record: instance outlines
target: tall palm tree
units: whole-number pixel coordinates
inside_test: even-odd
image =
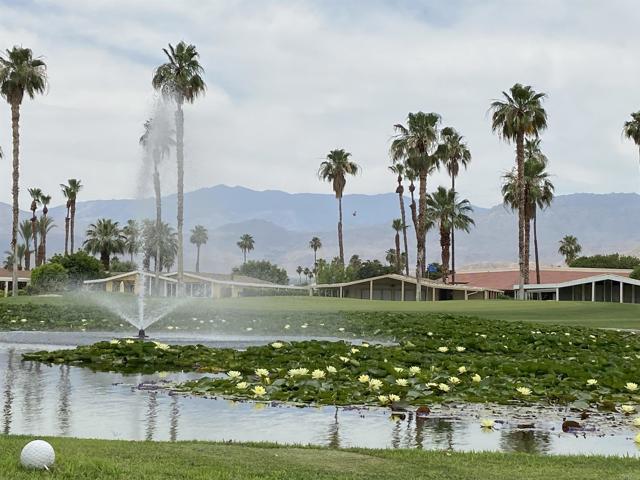
[[[38,266],[37,260],[38,252],[38,230],[37,223],[38,219],[36,214],[40,199],[43,194],[42,190],[39,188],[29,188],[28,191],[32,199],[30,207],[32,214],[31,220],[32,226],[34,261],[34,265]]]
[[[538,93],[530,86],[515,84],[508,93],[502,92],[504,99],[492,101],[490,108],[492,112],[492,130],[506,142],[516,142],[516,161],[518,189],[520,197],[519,205],[526,205],[524,182],[525,140],[538,137],[540,132],[547,128],[547,114],[541,103],[547,96],[543,93]],[[524,300],[524,284],[529,282],[529,252],[525,240],[526,216],[526,208],[518,208],[518,230],[519,264],[520,275],[519,282],[519,298]]]
[[[160,271],[164,268],[170,269],[173,265],[178,251],[178,246],[177,235],[174,229],[166,222],[162,222],[160,228],[158,229],[155,221],[148,220],[144,220],[142,232],[143,246],[143,267],[149,271],[151,257],[154,259],[154,271]]]
[[[42,194],[40,198],[40,202],[42,206],[42,215],[38,224],[38,232],[40,236],[40,244],[37,253],[37,265],[43,265],[46,261],[46,241],[48,232],[55,226],[52,219],[48,218],[48,205],[51,200],[51,196]]]
[[[443,282],[447,283],[449,270],[450,252],[450,237],[451,231],[455,229],[469,232],[471,226],[475,224],[473,220],[469,215],[473,210],[468,199],[458,200],[457,193],[453,190],[449,190],[439,185],[438,189],[427,197],[428,218],[433,224],[439,228],[440,234],[441,254]]]
[[[307,267],[305,267],[305,269],[303,271],[304,274],[307,279],[307,283],[311,282],[310,281],[311,270]]]
[[[243,261],[246,265],[247,257],[247,253],[253,250],[255,245],[255,241],[253,237],[249,234],[243,234],[240,239],[237,243],[237,245],[243,253],[244,261]]]
[[[343,149],[334,149],[326,156],[326,160],[322,162],[318,171],[318,177],[322,180],[332,183],[332,189],[338,201],[339,212],[338,231],[339,253],[340,262],[344,267],[343,221],[342,206],[342,200],[343,194],[346,184],[346,179],[347,175],[356,176],[361,168],[355,163],[350,160],[351,154]]]
[[[309,245],[309,247],[313,250],[314,254],[314,271],[317,267],[317,251],[322,248],[322,243],[320,238],[315,236],[310,240]]]
[[[178,293],[181,297],[184,293],[183,277],[184,271],[183,238],[184,210],[184,118],[183,107],[184,103],[193,103],[197,98],[205,93],[206,84],[203,78],[204,69],[199,62],[199,55],[194,45],[189,45],[181,41],[174,48],[170,43],[167,49],[163,49],[168,61],[156,68],[152,80],[152,84],[154,88],[162,93],[165,98],[176,103],[175,119],[177,172],[177,200],[178,270],[177,274],[178,286]]]
[[[640,155],[640,110],[631,114],[631,120],[625,122],[623,130],[623,134],[625,138],[632,140],[638,148]]]
[[[456,192],[455,182],[456,178],[459,174],[461,167],[466,169],[471,161],[471,153],[462,136],[453,128],[449,127],[444,127],[441,132],[442,140],[441,149],[442,161],[451,179],[451,190]],[[455,283],[455,229],[451,230],[451,283]]]
[[[208,239],[208,231],[204,226],[200,225],[196,225],[191,231],[190,242],[196,245],[197,250],[196,267],[196,272],[200,272],[200,250],[201,246],[207,243]]]
[[[582,248],[578,241],[576,237],[572,235],[565,235],[559,243],[558,253],[565,257],[565,263],[569,266],[578,256],[578,255],[582,250]]]
[[[0,94],[10,106],[11,110],[13,149],[12,201],[12,225],[11,248],[16,258],[18,244],[17,240],[19,219],[19,139],[20,107],[23,101],[25,94],[32,99],[38,94],[44,93],[47,87],[47,80],[46,65],[42,59],[33,57],[32,49],[15,46],[10,50],[6,50],[6,55],[0,55]],[[12,270],[12,295],[17,296],[18,292],[17,263],[15,261]]]
[[[397,273],[402,273],[402,253],[400,247],[400,232],[404,231],[406,230],[402,219],[394,219],[392,222],[392,228],[395,232],[395,247],[396,257],[395,264]]]
[[[65,206],[66,206],[65,225],[64,255],[68,255],[69,249],[70,218],[70,208],[71,208],[73,192],[69,186],[64,184],[60,184],[61,191],[66,201]]]
[[[119,226],[118,222],[110,219],[103,218],[94,223],[90,224],[86,232],[86,238],[83,244],[86,251],[95,255],[100,255],[100,260],[107,272],[110,266],[110,259],[113,254],[120,254],[124,253],[126,239]]]
[[[427,210],[427,178],[440,164],[438,151],[440,116],[435,113],[416,112],[408,114],[407,125],[396,124],[394,128],[397,134],[391,144],[390,153],[394,162],[405,162],[415,173],[419,181],[419,203],[414,225],[416,233],[417,251],[416,278],[417,282],[416,295],[416,301],[421,299],[421,280],[424,276],[426,268],[426,234],[428,229]]]
[[[40,236],[41,240],[39,245],[37,254],[38,260],[38,265],[42,265],[46,263],[46,251],[47,245],[46,240],[49,232],[56,226],[53,219],[43,214],[40,218],[37,223],[38,232]]]
[[[75,246],[75,222],[76,212],[77,198],[79,194],[83,187],[82,182],[78,179],[68,179],[68,184],[70,196],[71,203],[70,208],[70,253],[73,254]]]
[[[554,196],[554,186],[550,179],[550,175],[546,170],[548,159],[542,152],[540,148],[540,139],[526,140],[525,147],[525,177],[526,219],[528,225],[533,221],[534,241],[534,252],[536,268],[536,283],[540,283],[540,274],[537,227],[537,212],[550,206]],[[517,211],[520,197],[518,191],[517,172],[513,169],[503,176],[502,194],[505,205]],[[530,230],[527,225],[525,231],[525,242],[530,243]]]
[[[301,284],[301,275],[303,271],[304,271],[302,266],[298,266],[296,269],[297,274],[298,272],[299,278],[299,284]]]
[[[19,233],[26,247],[24,254],[25,268],[27,271],[31,269],[31,255],[32,251],[30,245],[33,239],[33,225],[30,219],[26,219],[20,222],[19,229]]]
[[[125,252],[130,255],[130,262],[133,263],[134,259],[134,255],[138,254],[140,250],[141,244],[140,238],[141,234],[139,224],[133,219],[129,219],[126,224],[122,229],[122,233],[125,238]]]
[[[403,184],[406,168],[403,163],[396,163],[388,167],[392,173],[397,174],[397,181],[398,185],[396,189],[399,199],[401,218],[403,229],[404,253],[406,259],[405,266],[405,273],[408,277],[409,273],[408,250],[407,229],[404,199],[404,188]]]

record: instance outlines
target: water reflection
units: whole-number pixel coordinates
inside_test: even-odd
[[[58,422],[59,434],[62,436],[68,436],[70,431],[70,421],[71,413],[70,409],[71,405],[71,391],[70,368],[68,365],[62,365],[58,368],[60,369],[58,388],[59,397],[58,404]]]
[[[340,448],[340,424],[338,416],[340,410],[336,407],[329,427],[327,439],[328,443],[326,445],[332,448]]]
[[[179,400],[177,395],[172,396],[171,405],[170,426],[169,433],[169,437],[171,441],[176,441],[178,437],[179,421],[180,413]]]
[[[158,412],[158,405],[157,392],[153,391],[148,394],[148,405],[146,418],[147,422],[145,438],[148,441],[153,440],[154,432],[155,434],[156,423]]]
[[[3,434],[9,434],[11,429],[12,413],[12,407],[14,396],[14,385],[16,376],[15,373],[15,349],[9,349],[6,356],[4,384],[5,385],[3,395],[4,400],[3,409]]]
[[[500,445],[502,450],[506,452],[517,452],[541,454],[545,454],[550,452],[551,440],[549,432],[530,430],[502,430],[500,433]]]

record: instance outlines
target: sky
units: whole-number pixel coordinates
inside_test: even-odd
[[[47,62],[50,87],[46,95],[24,102],[21,123],[21,207],[28,208],[27,187],[38,186],[53,195],[53,205],[63,203],[58,185],[71,177],[83,180],[81,199],[131,198],[148,193],[148,183],[140,173],[142,154],[138,141],[156,98],[150,83],[154,68],[166,60],[161,48],[181,40],[197,45],[208,86],[206,96],[185,107],[185,182],[187,191],[219,184],[240,185],[259,190],[330,193],[330,186],[317,180],[317,166],[332,148],[345,148],[362,168],[362,174],[348,181],[345,193],[371,194],[395,190],[395,179],[388,171],[388,150],[394,124],[404,123],[409,111],[439,112],[445,126],[453,126],[465,137],[473,156],[471,167],[458,178],[457,189],[476,206],[499,204],[500,176],[514,165],[514,148],[491,133],[489,104],[517,81],[547,94],[548,128],[541,137],[558,195],[579,192],[636,192],[640,186],[639,150],[621,135],[622,126],[633,111],[640,110],[640,28],[640,11],[635,0],[435,1],[368,0],[278,1],[0,0],[0,50],[16,45],[28,47]],[[0,163],[0,202],[10,202],[11,168],[10,110],[4,101],[0,105],[0,144],[6,156]],[[163,191],[175,191],[174,162],[168,162],[163,172]],[[429,180],[429,190],[450,182],[443,171]]]

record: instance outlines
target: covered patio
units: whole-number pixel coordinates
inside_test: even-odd
[[[626,303],[640,303],[640,281],[623,276],[612,274],[605,274],[554,284],[531,284],[525,285],[526,298],[533,299],[564,301],[580,301]]]

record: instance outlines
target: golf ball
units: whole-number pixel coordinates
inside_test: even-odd
[[[40,470],[47,469],[53,465],[55,461],[55,453],[53,447],[48,442],[41,440],[36,440],[28,443],[22,450],[20,460],[23,467],[30,469],[36,469]]]

